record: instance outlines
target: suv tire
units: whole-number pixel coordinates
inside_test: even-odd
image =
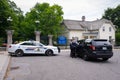
[[[101,60],[106,61],[110,58],[104,58]]]
[[[83,58],[86,62],[87,61],[89,60],[89,57],[85,54],[84,53]]]

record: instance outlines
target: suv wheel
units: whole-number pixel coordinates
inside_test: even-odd
[[[84,53],[83,58],[85,61],[88,61],[89,57],[85,54]]]
[[[101,60],[106,61],[110,58],[104,58]]]
[[[17,50],[15,53],[17,57],[19,57],[23,56],[23,51],[21,50]]]

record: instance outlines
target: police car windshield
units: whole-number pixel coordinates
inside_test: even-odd
[[[35,45],[38,46],[46,46],[44,44],[36,42]]]
[[[43,46],[45,45],[41,43],[36,41],[25,41],[18,44],[22,45],[26,45],[29,46],[27,45],[31,46],[29,45],[34,46]]]

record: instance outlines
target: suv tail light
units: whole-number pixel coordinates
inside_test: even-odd
[[[95,50],[95,46],[91,45],[90,48],[93,50]]]

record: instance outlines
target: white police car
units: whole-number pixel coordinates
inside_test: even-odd
[[[51,56],[57,54],[59,54],[60,50],[58,47],[54,46],[46,46],[41,43],[40,43],[37,41],[26,41],[16,44],[10,44],[8,48],[8,52],[11,56],[14,55],[19,56],[23,56],[23,54],[46,54],[47,56]]]

